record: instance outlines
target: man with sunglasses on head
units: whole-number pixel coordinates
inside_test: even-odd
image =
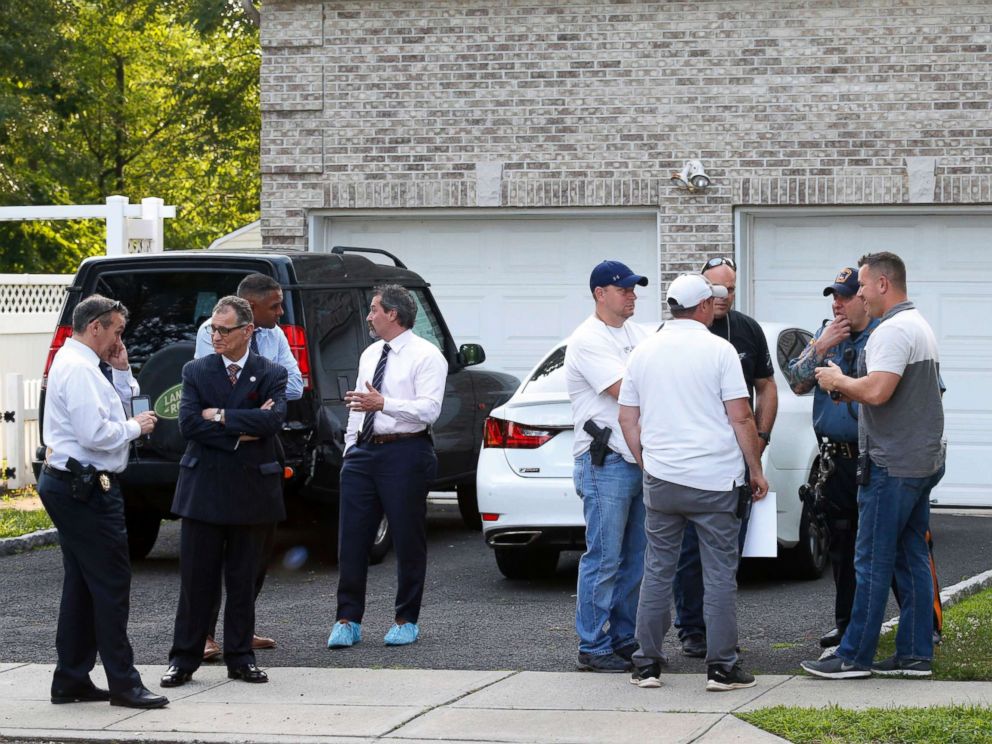
[[[730,342],[737,351],[754,414],[759,440],[759,457],[769,444],[778,406],[777,388],[773,377],[774,369],[764,334],[759,324],[749,316],[732,309],[736,288],[736,264],[731,258],[715,257],[705,262],[700,272],[713,284],[727,289],[727,297],[716,297],[712,323],[709,327],[710,332]],[[677,628],[684,656],[704,658],[707,652],[705,623],[703,615],[704,589],[698,538],[694,525],[688,524],[684,535],[682,552],[674,586]],[[743,548],[748,519],[747,513],[741,520],[739,547]]]
[[[287,401],[301,399],[303,391],[302,376],[285,334],[277,323],[284,314],[284,296],[280,284],[270,276],[258,273],[246,275],[238,285],[237,296],[246,300],[251,308],[253,329],[249,348],[261,356],[286,368],[288,374],[286,392]],[[202,657],[208,661],[218,658],[223,654],[220,646],[215,640],[217,622],[221,605],[222,594],[220,587],[214,601],[213,618]],[[211,319],[207,319],[198,330],[196,345],[195,358],[200,358],[214,353],[211,332]],[[261,591],[265,578],[274,540],[275,528],[274,524],[260,556],[261,564],[257,573],[256,599]],[[273,648],[277,645],[274,639],[266,636],[254,635],[251,646],[256,650]],[[278,438],[275,445],[279,448],[280,462],[284,459]]]
[[[858,517],[856,473],[858,454],[858,403],[853,401],[841,402],[816,385],[815,370],[833,361],[846,376],[856,377],[857,361],[879,320],[869,316],[861,299],[857,296],[858,277],[856,268],[846,267],[839,272],[832,283],[823,289],[823,296],[832,298],[833,321],[824,323],[798,357],[790,361],[786,373],[792,390],[799,396],[814,390],[813,427],[820,445],[818,489],[811,506],[824,516],[830,539],[829,551],[835,587],[835,627],[820,638],[819,644],[825,648],[837,646],[849,623],[855,590],[854,556]]]
[[[285,518],[282,490],[282,467],[278,461],[275,441],[286,415],[286,369],[249,350],[253,328],[251,307],[245,299],[229,295],[218,300],[210,321],[215,354],[188,362],[183,369],[179,422],[186,444],[171,510],[183,519],[180,543],[180,593],[168,669],[159,682],[164,687],[177,687],[187,683],[201,664],[213,606],[222,578],[227,594],[224,621],[224,658],[230,678],[252,683],[266,683],[267,675],[256,666],[253,644],[257,579],[262,554],[274,525]]]
[[[168,699],[147,691],[133,662],[133,652],[127,634],[131,574],[122,495],[117,477],[127,466],[131,441],[154,430],[156,415],[150,411],[128,418],[132,398],[138,391],[121,338],[129,314],[124,305],[99,295],[91,295],[77,304],[72,315],[72,335],[55,355],[47,378],[43,428],[46,459],[38,481],[38,493],[59,534],[65,572],[56,640],[58,659],[51,686],[51,703],[102,702],[133,708],[156,708],[168,705]],[[99,652],[110,690],[99,689],[89,677]]]

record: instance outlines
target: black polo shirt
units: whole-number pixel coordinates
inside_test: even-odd
[[[746,315],[731,309],[726,317],[714,321],[710,328],[712,333],[722,338],[728,339],[738,352],[753,409],[754,401],[754,380],[774,377],[774,368],[764,334],[758,322]]]

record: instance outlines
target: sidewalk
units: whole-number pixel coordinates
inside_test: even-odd
[[[68,741],[321,743],[348,744],[438,742],[573,742],[637,744],[662,738],[667,742],[764,744],[784,741],[743,723],[729,714],[778,705],[821,707],[835,704],[845,708],[964,704],[992,705],[992,682],[937,682],[913,680],[873,679],[837,682],[790,676],[761,676],[755,688],[723,693],[706,693],[704,675],[664,675],[662,689],[639,689],[628,684],[628,676],[569,673],[359,669],[269,668],[270,683],[256,686],[227,680],[224,667],[202,667],[189,685],[164,691],[173,702],[165,710],[139,711],[97,703],[53,705],[48,701],[52,665],[0,664],[0,737]],[[165,667],[141,667],[148,688],[158,692],[157,679]],[[102,669],[98,665],[92,679],[102,687]]]

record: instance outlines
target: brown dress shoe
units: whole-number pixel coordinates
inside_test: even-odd
[[[274,639],[257,635],[253,635],[252,642],[252,650],[267,649],[272,649],[276,647],[276,643]]]
[[[223,652],[219,645],[212,636],[208,636],[206,640],[203,655],[203,661],[209,661],[214,660],[222,656]]]

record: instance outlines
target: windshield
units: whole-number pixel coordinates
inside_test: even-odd
[[[567,393],[564,365],[566,347],[562,346],[551,352],[537,368],[526,383],[523,391],[529,393]]]

